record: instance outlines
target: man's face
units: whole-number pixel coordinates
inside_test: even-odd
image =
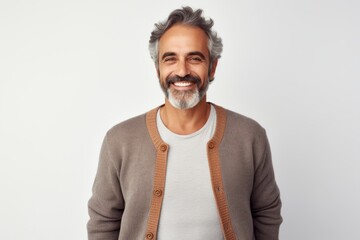
[[[206,93],[209,83],[209,78],[214,76],[216,66],[215,62],[211,70],[209,68],[210,63],[208,45],[208,38],[204,31],[200,28],[183,25],[175,25],[167,30],[160,39],[158,48],[159,50],[159,63],[158,74],[161,87],[170,103],[175,107],[181,109],[188,109],[197,105]]]

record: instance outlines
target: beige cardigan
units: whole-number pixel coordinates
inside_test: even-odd
[[[165,183],[167,155],[169,147],[160,137],[156,126],[156,108],[147,113],[121,123],[109,130],[104,140],[101,151],[98,169],[93,188],[93,194],[88,204],[90,219],[87,226],[89,240],[129,240],[156,239]],[[273,240],[278,239],[279,229],[282,219],[280,214],[281,204],[279,191],[275,181],[272,164],[270,150],[265,131],[261,126],[254,121],[241,115],[215,105],[217,116],[216,130],[212,139],[208,142],[207,147],[209,166],[214,195],[221,221],[224,239],[229,240],[235,239],[242,240]]]

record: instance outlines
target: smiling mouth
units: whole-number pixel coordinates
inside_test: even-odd
[[[201,81],[199,78],[192,76],[187,76],[182,77],[176,76],[168,77],[166,80],[167,89],[171,87],[177,90],[189,90],[199,86]]]
[[[177,81],[179,82],[174,82],[173,84],[178,87],[187,87],[192,85],[194,83],[187,81]]]

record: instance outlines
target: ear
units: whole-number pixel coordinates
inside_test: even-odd
[[[218,59],[216,59],[212,62],[211,67],[211,68],[209,72],[209,77],[210,79],[214,79],[215,71],[216,73],[216,68],[218,63]]]

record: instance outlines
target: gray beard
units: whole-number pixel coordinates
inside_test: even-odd
[[[160,82],[161,89],[162,89],[164,93],[166,98],[168,99],[172,106],[178,109],[189,109],[195,107],[202,99],[205,95],[208,89],[209,83],[208,79],[200,90],[197,88],[194,90],[179,91],[179,90],[164,87]]]

